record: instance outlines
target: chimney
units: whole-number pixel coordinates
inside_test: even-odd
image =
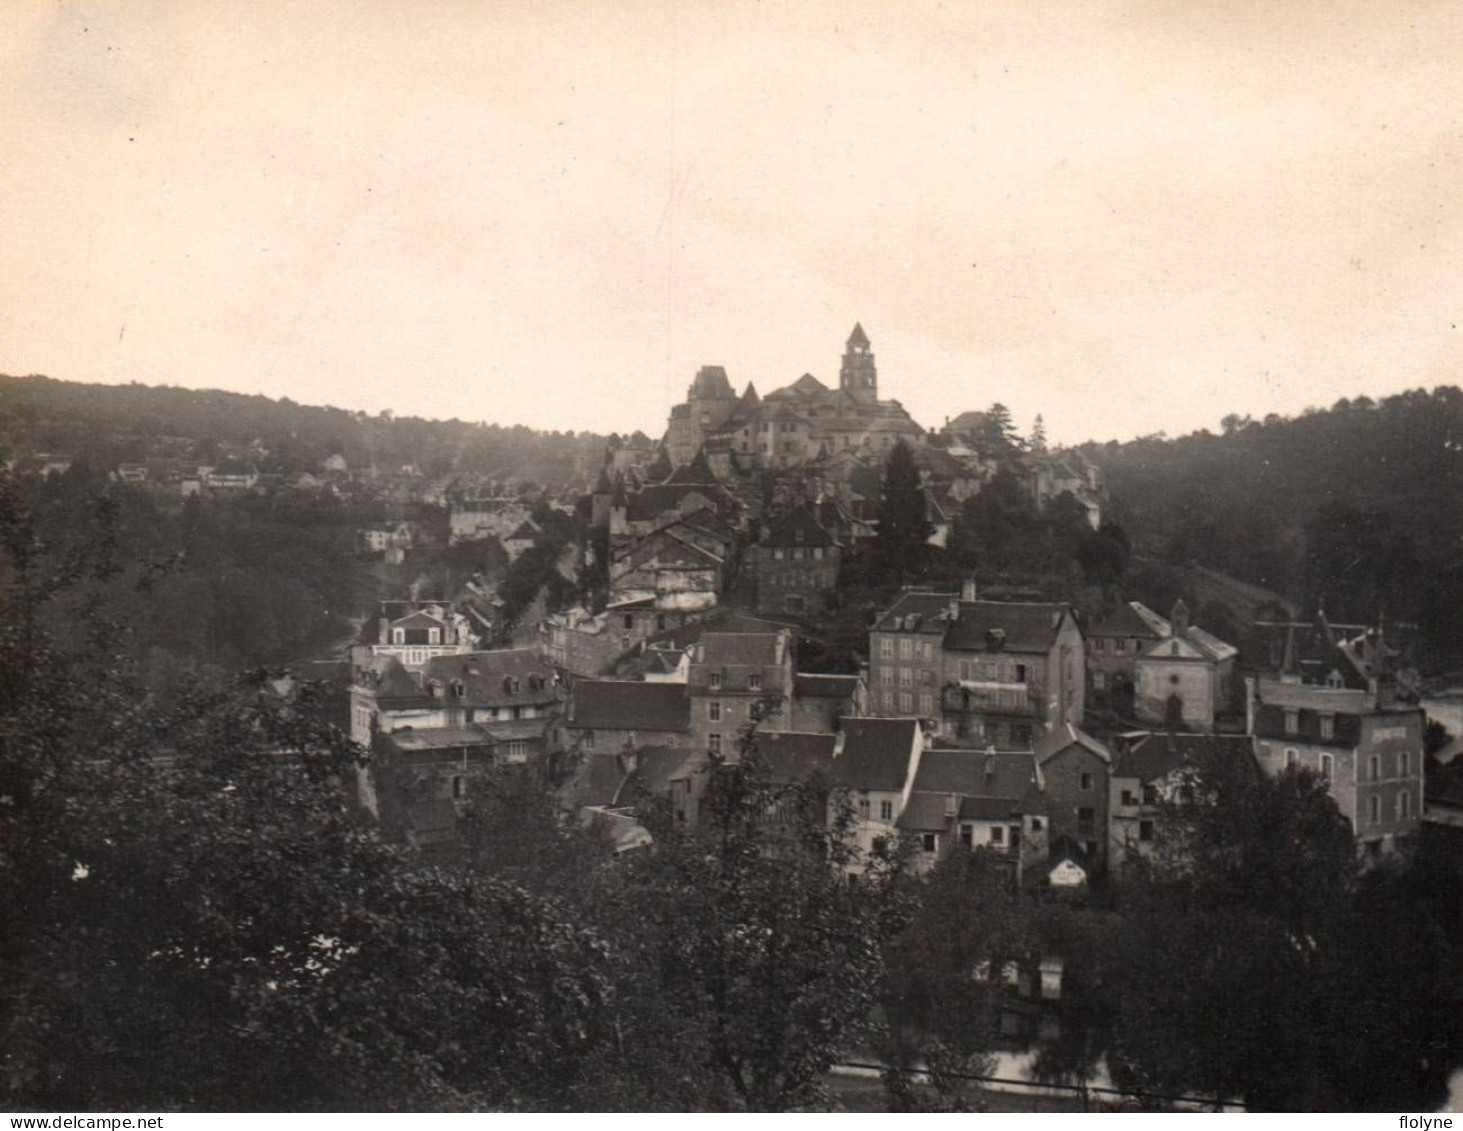
[[[961,596],[961,600],[967,602],[973,602],[977,600],[977,587],[975,578],[973,576],[962,580]]]
[[[638,763],[638,750],[628,741],[619,754],[619,764],[623,773],[630,775],[635,773]]]
[[[1190,625],[1189,608],[1181,598],[1175,602],[1170,618],[1174,634],[1178,636],[1185,636]]]
[[[1005,644],[1006,635],[1004,630],[999,628],[991,628],[986,635],[988,649],[994,651],[1001,650]]]
[[[383,644],[388,644],[389,626],[389,622],[387,617],[383,616],[378,619],[379,631],[379,638],[378,643]]]
[[[958,816],[959,802],[958,796],[954,792],[947,795],[945,806],[945,818],[952,819]]]
[[[956,598],[952,597],[949,602],[948,619],[952,622],[958,621],[960,613],[960,601]]]

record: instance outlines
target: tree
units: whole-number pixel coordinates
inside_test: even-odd
[[[1028,444],[1031,451],[1040,453],[1046,451],[1047,443],[1046,433],[1042,416],[1038,414],[1034,421]]]
[[[1266,777],[1252,760],[1209,756],[1181,769],[1162,807],[1152,862],[1129,864],[1119,888],[1120,904],[1130,927],[1113,997],[1117,1011],[1110,1060],[1119,1081],[1145,1091],[1240,1096],[1254,1109],[1330,1110],[1334,1089],[1317,1036],[1330,1022],[1327,995],[1336,990],[1345,956],[1345,916],[1357,877],[1351,829],[1329,795],[1326,781],[1305,771]]]
[[[849,813],[838,806],[830,823],[826,787],[816,781],[780,784],[771,779],[751,728],[742,736],[736,763],[719,765],[702,808],[704,827],[686,836],[669,826],[656,827],[657,849],[631,862],[617,880],[608,906],[598,914],[632,964],[620,971],[623,1047],[652,1052],[647,1065],[657,1097],[665,1105],[707,1105],[770,1111],[826,1105],[822,1079],[830,1066],[863,1032],[876,998],[885,942],[897,925],[892,902],[896,881],[876,868],[859,887],[844,881]]]
[[[562,1104],[603,1042],[610,988],[604,943],[564,908],[500,880],[415,871],[346,810],[341,785],[363,755],[327,720],[318,687],[284,697],[264,671],[215,693],[184,688],[171,708],[150,699],[115,648],[126,627],[105,602],[114,575],[103,519],[86,555],[43,545],[9,486],[0,483],[0,581],[6,614],[0,621],[0,898],[10,910],[0,931],[0,1044],[6,1051],[0,1089],[9,1107],[275,1110],[428,1109]],[[80,632],[51,633],[47,615],[58,608],[86,609]]]
[[[928,541],[934,530],[926,515],[926,505],[918,470],[909,447],[901,439],[893,447],[885,464],[877,531],[871,555],[877,579],[882,582],[901,585],[920,574],[929,552]]]

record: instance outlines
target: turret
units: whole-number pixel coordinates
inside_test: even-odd
[[[861,404],[874,404],[878,398],[876,365],[870,342],[861,325],[857,322],[848,339],[840,371],[840,388]]]

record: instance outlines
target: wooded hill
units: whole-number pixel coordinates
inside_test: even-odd
[[[428,476],[467,471],[528,480],[552,489],[575,485],[584,467],[597,474],[607,437],[591,433],[542,432],[527,427],[376,415],[220,391],[134,384],[116,386],[67,382],[42,376],[0,377],[0,456],[59,452],[84,458],[101,468],[161,455],[208,461],[227,451],[259,443],[269,454],[260,460],[260,471],[295,472],[318,469],[323,459],[339,453],[352,468],[374,467],[392,472],[409,463]]]
[[[1083,448],[1102,469],[1110,494],[1109,517],[1126,531],[1136,556],[1181,567],[1199,564],[1282,594],[1310,615],[1321,605],[1332,620],[1415,625],[1423,660],[1436,668],[1463,660],[1463,425],[1463,390],[1450,386],[1404,393],[1375,402],[1367,398],[1339,401],[1329,410],[1308,410],[1296,418],[1227,416],[1218,435],[1203,431],[1172,440],[1161,435]]]

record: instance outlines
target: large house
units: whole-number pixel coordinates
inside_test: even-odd
[[[833,791],[830,805],[832,818],[846,804],[853,822],[850,830],[857,853],[846,867],[851,879],[864,873],[869,854],[896,850],[900,833],[898,822],[910,800],[925,745],[925,735],[918,719],[865,718],[844,721],[842,753],[833,760],[828,774]]]
[[[613,751],[650,745],[694,748],[690,723],[690,703],[682,684],[628,680],[580,680],[575,681],[569,699],[565,728],[568,744],[584,751]]]
[[[761,723],[764,730],[789,730],[791,714],[789,703],[794,690],[794,660],[792,634],[787,629],[771,632],[704,632],[691,648],[688,680],[683,690],[690,705],[690,727],[695,745],[715,755],[734,758],[740,732],[753,721],[753,708],[766,699],[777,701],[782,709]]]
[[[876,620],[870,634],[870,711],[879,716],[913,715],[935,724],[944,740],[1009,749],[1028,748],[1041,733],[1068,723],[1080,725],[1084,716],[1085,663],[1083,638],[1070,606],[1058,603],[1001,602],[977,599],[974,582],[967,582],[959,594],[910,588]]]
[[[757,612],[766,615],[788,614],[816,619],[826,613],[829,600],[837,585],[842,547],[817,520],[805,504],[775,517],[767,526],[760,540],[750,553],[755,582]]]
[[[733,470],[798,467],[821,455],[844,450],[885,453],[901,438],[911,443],[923,442],[924,431],[897,402],[879,400],[877,371],[870,341],[860,325],[855,326],[847,341],[836,390],[807,373],[789,385],[760,398],[751,384],[739,397],[721,366],[703,366],[689,387],[687,401],[672,408],[664,443],[671,461],[678,466],[688,463],[702,451],[723,475]]]
[[[1289,767],[1307,767],[1324,777],[1364,851],[1370,855],[1384,855],[1418,835],[1423,807],[1425,718],[1414,676],[1404,665],[1402,656],[1387,644],[1383,630],[1359,628],[1349,637],[1321,615],[1314,626],[1288,625],[1281,667],[1247,681],[1249,727],[1262,768],[1275,774]]]

